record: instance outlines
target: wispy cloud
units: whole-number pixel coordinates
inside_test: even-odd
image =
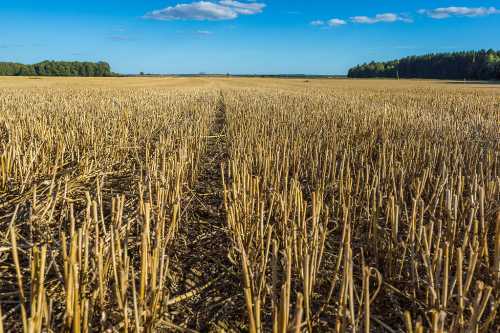
[[[326,21],[322,20],[315,20],[309,23],[313,26],[323,26],[336,27],[344,25],[348,24],[347,23],[345,20],[337,18],[333,18]]]
[[[383,14],[378,14],[372,17],[366,16],[354,16],[349,18],[349,22],[357,24],[365,24],[388,23],[399,22],[412,23],[413,21],[411,17],[406,14],[386,13],[381,13]],[[316,26],[323,26],[336,27],[348,24],[348,20],[337,18],[333,18],[326,21],[321,20],[317,20],[310,22],[311,25]]]
[[[348,23],[344,20],[336,18],[333,18],[329,20],[328,19],[327,23],[329,26],[334,27],[345,25]]]
[[[500,9],[493,7],[442,7],[444,8],[428,9],[422,9],[418,11],[419,13],[435,19],[444,19],[449,18],[453,16],[458,16],[473,17],[486,16],[496,14],[500,14]]]
[[[325,22],[322,20],[313,20],[315,21],[311,21],[310,24],[313,26],[321,26],[325,25]]]
[[[243,2],[231,0],[222,0],[217,2],[203,1],[188,3],[182,3],[162,9],[152,11],[143,16],[148,19],[171,21],[172,20],[195,20],[199,21],[208,20],[214,21],[223,20],[230,20],[235,19],[241,15],[253,15],[262,13],[266,6],[264,3],[254,2]]]
[[[391,23],[399,21],[409,23],[414,21],[409,17],[393,13],[384,13],[382,14],[378,14],[373,17],[365,16],[354,16],[350,18],[351,22],[359,24],[366,24],[387,23]]]
[[[444,19],[456,16],[457,17],[476,17],[500,14],[500,10],[495,7],[442,7],[444,8],[426,9],[421,9],[416,12],[434,19]],[[392,23],[397,22],[412,23],[413,21],[412,17],[407,13],[382,13],[374,16],[353,16],[349,18],[349,22],[356,24]],[[335,18],[326,21],[322,20],[315,20],[310,22],[310,25],[328,28],[326,26],[335,27],[348,24],[347,20]]]
[[[199,30],[195,32],[199,35],[203,35],[206,36],[214,34],[213,33],[213,32],[206,30]]]
[[[231,9],[235,12],[239,14],[246,15],[252,15],[257,14],[262,12],[266,5],[265,4],[252,1],[253,2],[242,2],[231,0],[222,0],[218,2],[221,5]]]

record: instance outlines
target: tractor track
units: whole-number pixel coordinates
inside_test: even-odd
[[[169,315],[173,323],[192,329],[204,332],[221,331],[235,331],[241,328],[240,324],[244,321],[240,294],[239,276],[228,257],[228,252],[231,246],[231,242],[226,229],[226,215],[223,202],[222,166],[227,164],[228,154],[226,140],[226,108],[223,95],[221,91],[210,132],[206,138],[206,149],[200,160],[200,168],[196,183],[187,198],[189,202],[186,208],[186,216],[180,226],[172,258],[171,269],[177,278],[177,293],[170,296]]]

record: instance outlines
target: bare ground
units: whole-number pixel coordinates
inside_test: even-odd
[[[194,187],[184,206],[185,211],[172,253],[171,272],[177,293],[170,297],[176,302],[168,309],[172,322],[185,327],[205,332],[229,331],[233,330],[240,331],[245,321],[243,307],[244,303],[240,295],[239,277],[228,256],[231,240],[228,236],[226,229],[226,220],[223,202],[223,191],[221,167],[227,159],[227,152],[225,131],[226,123],[224,97],[221,93],[210,133],[206,140],[206,150],[200,161],[201,169]]]

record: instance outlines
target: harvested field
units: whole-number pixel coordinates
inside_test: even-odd
[[[0,83],[0,332],[315,332],[495,332],[499,329],[500,285],[500,86],[437,81],[204,78],[40,78],[1,78]]]

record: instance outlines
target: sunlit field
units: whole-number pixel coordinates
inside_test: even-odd
[[[500,285],[500,85],[446,81],[236,78],[12,78],[0,78],[0,332],[333,332],[496,332],[499,327]]]

